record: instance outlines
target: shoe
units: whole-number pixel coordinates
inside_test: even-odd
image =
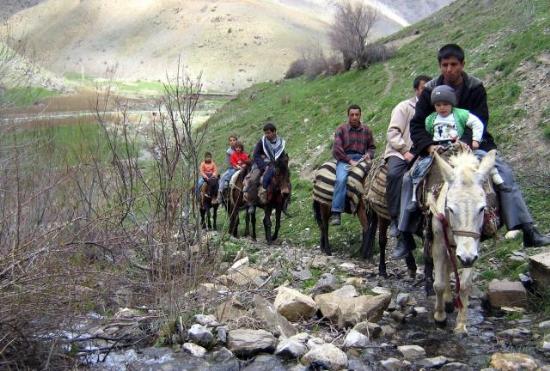
[[[330,218],[329,220],[329,224],[332,225],[341,225],[341,221],[340,214],[338,213],[333,213]]]
[[[402,232],[399,237],[398,242],[392,254],[392,259],[402,259],[407,257],[410,251],[412,251],[416,246],[415,241],[414,243],[414,238],[411,233],[406,232]]]
[[[389,235],[392,237],[398,237],[400,233],[399,229],[398,228],[398,224],[396,219],[392,219],[391,221]]]
[[[546,235],[542,235],[534,226],[532,223],[527,223],[522,225],[523,235],[523,241],[524,247],[539,247],[543,246],[550,245],[550,236]]]
[[[418,207],[418,203],[415,201],[410,201],[407,205],[406,210],[411,213],[416,211]]]

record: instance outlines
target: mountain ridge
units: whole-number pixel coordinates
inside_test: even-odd
[[[327,32],[332,9],[329,1],[309,0],[294,2],[283,0],[212,1],[148,0],[134,0],[127,2],[111,2],[104,0],[46,0],[13,15],[9,20],[14,33],[31,46],[42,64],[60,75],[70,73],[98,77],[104,76],[107,68],[117,65],[117,78],[124,80],[165,80],[166,72],[175,70],[179,57],[187,68],[190,75],[195,76],[202,70],[206,89],[213,91],[235,92],[256,82],[281,78],[291,62],[299,57],[306,46],[318,44],[328,50]],[[403,26],[388,17],[390,7],[386,5],[374,33],[379,36],[398,31]],[[390,4],[403,5],[402,0],[385,0]],[[364,0],[370,5],[383,4],[378,1]],[[447,4],[450,0],[439,1],[437,7]],[[432,4],[434,0],[423,0],[420,4]],[[394,18],[404,20],[396,10]]]

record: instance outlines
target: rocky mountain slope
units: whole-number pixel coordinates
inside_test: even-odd
[[[280,78],[291,61],[295,60],[308,45],[327,46],[326,33],[332,10],[329,1],[309,0],[298,1],[278,0],[224,1],[136,0],[130,1],[80,0],[48,0],[20,12],[9,19],[13,31],[31,45],[39,61],[58,74],[73,73],[92,76],[104,76],[107,67],[117,65],[117,79],[142,80],[164,79],[167,71],[174,71],[179,57],[193,76],[202,70],[207,90],[236,91],[255,82]],[[427,0],[416,2],[413,10],[405,1],[365,1],[370,5],[379,8],[380,20],[374,32],[378,36],[392,33],[449,3],[450,0],[437,1]]]

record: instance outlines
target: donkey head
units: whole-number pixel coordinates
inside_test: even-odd
[[[464,267],[471,267],[478,257],[478,252],[482,226],[484,221],[484,213],[486,205],[486,197],[483,184],[488,175],[495,165],[496,151],[490,151],[480,162],[473,153],[461,153],[450,158],[450,164],[446,162],[439,155],[435,154],[436,162],[448,187],[445,197],[445,215],[448,221],[451,232],[457,247],[456,254]]]
[[[287,154],[285,153],[275,161],[274,166],[274,176],[272,180],[275,189],[279,190],[282,195],[288,195],[290,192],[290,174],[288,166],[289,159]]]

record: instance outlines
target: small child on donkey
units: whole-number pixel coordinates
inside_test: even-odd
[[[445,85],[441,85],[434,88],[431,95],[431,102],[435,109],[435,111],[427,117],[425,123],[426,129],[433,137],[433,143],[444,149],[461,138],[466,127],[472,129],[472,149],[478,151],[484,128],[483,124],[479,118],[471,113],[467,110],[455,107],[457,100],[455,91],[452,87]],[[430,167],[433,160],[433,156],[429,155],[424,157],[420,157],[411,172],[411,178],[413,185],[413,196],[411,201],[407,207],[410,211],[414,211],[417,207],[416,194],[416,188]],[[499,190],[505,190],[504,180],[494,167],[491,172],[492,181]]]
[[[233,170],[234,168],[233,174],[237,171],[242,169],[246,167],[248,162],[250,161],[249,156],[245,151],[244,153],[244,147],[242,143],[238,141],[235,145],[235,149],[230,158],[230,164],[232,168]]]
[[[216,165],[212,158],[212,154],[209,152],[205,152],[204,159],[201,163],[199,167],[199,173],[200,175],[197,184],[197,195],[200,195],[200,190],[203,184],[209,180],[209,179],[214,178],[218,176],[218,170]]]
[[[229,145],[228,149],[226,151],[226,158],[225,163],[228,169],[221,175],[219,183],[218,195],[217,200],[221,202],[224,189],[226,188],[232,176],[236,170],[232,167],[230,159],[232,155],[235,151],[235,146],[238,141],[238,137],[235,135],[230,135],[228,139]]]

